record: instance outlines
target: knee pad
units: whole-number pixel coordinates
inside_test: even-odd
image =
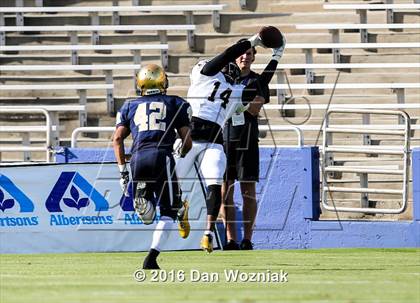
[[[208,215],[217,216],[218,216],[219,211],[221,204],[221,185],[217,185],[213,184],[215,185],[209,185],[208,187],[208,191],[206,199],[207,213]]]

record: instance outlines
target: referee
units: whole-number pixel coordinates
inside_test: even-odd
[[[227,166],[226,170],[225,181],[222,187],[222,201],[221,212],[226,227],[227,243],[224,247],[225,250],[253,250],[253,245],[251,241],[257,211],[256,190],[256,184],[259,180],[259,153],[258,138],[259,134],[258,125],[258,116],[253,116],[247,112],[235,115],[226,123],[224,134],[224,146],[227,157]],[[251,70],[251,65],[254,61],[256,52],[255,48],[250,48],[242,55],[236,59],[236,63],[241,70],[240,78],[237,79],[236,83],[246,85],[256,80],[258,75]],[[243,216],[244,233],[242,242],[239,245],[237,241],[235,210],[233,201],[234,185],[235,180],[240,181],[240,185],[243,201],[243,208],[242,212]],[[269,91],[268,86],[262,87],[264,103],[269,102]],[[238,42],[245,40],[241,38]]]

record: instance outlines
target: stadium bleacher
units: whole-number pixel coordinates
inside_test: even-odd
[[[33,1],[32,7],[24,6],[22,1],[5,1],[0,8],[0,106],[39,107],[64,106],[86,106],[84,110],[65,111],[60,114],[60,131],[55,130],[56,139],[53,144],[70,144],[73,131],[80,126],[109,128],[113,123],[115,111],[127,97],[134,97],[133,73],[144,63],[160,63],[167,69],[170,85],[169,93],[185,96],[189,83],[189,70],[199,58],[214,56],[227,45],[251,34],[263,25],[271,24],[279,27],[286,35],[288,42],[286,53],[271,84],[272,92],[270,103],[261,115],[261,142],[266,145],[296,145],[296,136],[292,129],[299,126],[306,145],[314,144],[323,118],[323,111],[315,108],[332,104],[354,108],[360,105],[370,105],[372,109],[403,109],[410,115],[413,128],[410,133],[412,145],[420,145],[418,126],[419,65],[418,42],[420,36],[418,4],[398,1],[390,6],[374,7],[362,1],[352,6],[345,6],[345,1],[306,1],[300,4],[290,0],[251,7],[254,3],[236,0],[226,0],[214,5],[213,1],[202,1],[198,4],[174,6],[172,1],[160,1],[144,7],[140,1],[108,1],[73,1],[71,5],[48,7],[41,1]],[[0,113],[2,128],[0,136],[2,161],[23,159],[21,153],[12,152],[13,146],[17,148],[22,144],[39,146],[46,142],[39,136],[44,127],[33,128],[34,135],[26,136],[31,125],[39,125],[40,115],[26,115],[19,113],[8,115]],[[80,146],[93,147],[104,146],[111,136],[105,131],[96,138],[81,137]],[[269,57],[269,50],[259,49],[254,68],[260,71]],[[45,161],[45,154],[34,149],[24,153],[24,160]],[[369,124],[388,125],[391,129],[401,121],[385,118],[371,118]],[[113,90],[108,86],[104,89],[81,93],[83,101],[79,102],[82,85],[113,85]],[[351,145],[360,142],[360,138],[350,138],[340,133],[336,138],[337,142],[349,140]],[[343,125],[352,125],[355,121],[340,115],[337,121]],[[373,135],[368,138],[371,144],[390,142]],[[305,119],[307,101],[313,106],[309,119]],[[278,133],[275,129],[289,128],[291,123],[292,131]],[[285,118],[281,114],[287,109],[294,112]],[[77,85],[71,90],[64,90],[65,85]],[[338,83],[334,84],[338,71],[341,71]],[[358,163],[372,159],[358,157]],[[345,165],[349,159],[337,158]],[[333,86],[337,89],[330,101]],[[271,104],[282,108],[270,108]]]
[[[420,206],[420,0],[0,0],[0,302],[185,302],[419,302]],[[234,182],[233,206],[238,244],[246,238],[247,213],[253,212],[253,190],[256,197],[256,215],[251,238],[253,250],[226,250],[230,237],[221,213],[211,240],[215,250],[211,255],[202,251],[203,232],[208,233],[207,199],[217,197],[202,178],[195,162],[186,179],[178,177],[178,185],[189,206],[189,237],[183,237],[181,224],[165,218],[159,206],[156,217],[150,225],[137,212],[133,176],[115,163],[116,154],[125,148],[127,163],[132,140],[129,135],[120,146],[114,139],[116,113],[125,101],[136,96],[135,74],[143,65],[154,63],[164,67],[169,83],[168,93],[187,97],[191,69],[199,60],[211,58],[242,38],[250,37],[268,24],[278,28],[286,35],[287,47],[269,86],[270,101],[262,107],[259,116],[259,181],[254,185]],[[261,73],[272,56],[272,50],[259,47],[251,69]],[[146,121],[142,113],[147,107],[139,107],[133,122],[150,130],[156,112],[152,109]],[[145,261],[156,254],[160,270],[150,270]],[[156,172],[170,174],[167,156],[166,167],[156,165]],[[180,158],[174,153],[178,166]]]

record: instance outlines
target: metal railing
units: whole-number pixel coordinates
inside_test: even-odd
[[[327,113],[323,130],[323,146],[321,154],[322,184],[322,204],[324,208],[330,211],[367,213],[398,214],[404,212],[407,205],[409,166],[410,142],[410,117],[403,111],[379,110],[332,109],[329,109]],[[365,114],[393,115],[399,117],[404,123],[404,130],[393,130],[379,129],[366,125],[363,129],[356,127],[352,128],[347,126],[343,127],[338,126],[330,127],[330,115],[334,113]],[[344,166],[335,166],[330,157],[330,153],[359,153],[373,155],[401,155],[403,158],[403,169],[389,169],[378,167]],[[345,146],[331,145],[333,133],[376,134],[404,137],[404,146],[368,146],[364,145],[356,146]],[[402,176],[403,180],[403,185],[401,189],[368,188],[368,174],[389,174]],[[368,207],[368,194],[402,195],[402,203],[399,208],[389,209],[391,208],[376,209]],[[328,204],[328,197],[330,192],[361,193],[361,207],[344,207]],[[357,173],[360,177],[360,187],[356,188],[352,187],[337,187],[329,186],[328,181],[328,173],[334,172],[345,173]]]
[[[110,132],[114,132],[115,127],[80,127],[73,130],[71,137],[71,147],[76,148],[78,144],[78,137],[80,133],[91,133]],[[300,147],[304,145],[304,141],[303,134],[299,127],[293,126],[269,126],[263,125],[265,126],[259,126],[259,129],[265,131],[294,131],[297,136],[297,146]]]
[[[0,131],[5,132],[17,132],[21,133],[28,134],[35,131],[45,131],[46,135],[46,141],[45,145],[41,147],[37,147],[29,146],[30,142],[29,135],[24,136],[24,141],[26,142],[24,146],[10,147],[0,147],[0,152],[24,152],[24,157],[26,161],[30,161],[30,152],[39,151],[45,151],[46,155],[46,162],[51,162],[52,151],[51,142],[51,133],[52,127],[51,118],[49,113],[46,109],[40,108],[0,108],[0,113],[28,113],[32,114],[37,113],[44,115],[46,119],[46,123],[45,127],[27,126],[0,126]]]
[[[94,133],[109,132],[113,132],[115,131],[115,127],[81,127],[74,129],[71,136],[71,146],[72,148],[76,148],[77,147],[78,137],[80,133]]]
[[[264,131],[293,131],[296,133],[297,137],[297,145],[298,147],[302,147],[304,144],[304,136],[302,131],[299,127],[295,126],[290,126],[272,125],[260,125],[259,128],[259,130]]]

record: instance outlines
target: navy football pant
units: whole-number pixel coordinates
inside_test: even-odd
[[[136,190],[138,181],[146,182],[146,199],[153,202],[155,206],[159,204],[161,216],[167,216],[176,219],[177,212],[182,205],[180,188],[178,185],[175,169],[175,162],[171,152],[164,149],[151,148],[149,149],[143,149],[134,153],[132,156],[130,164],[133,178],[133,189]],[[136,195],[133,192],[133,197]]]

